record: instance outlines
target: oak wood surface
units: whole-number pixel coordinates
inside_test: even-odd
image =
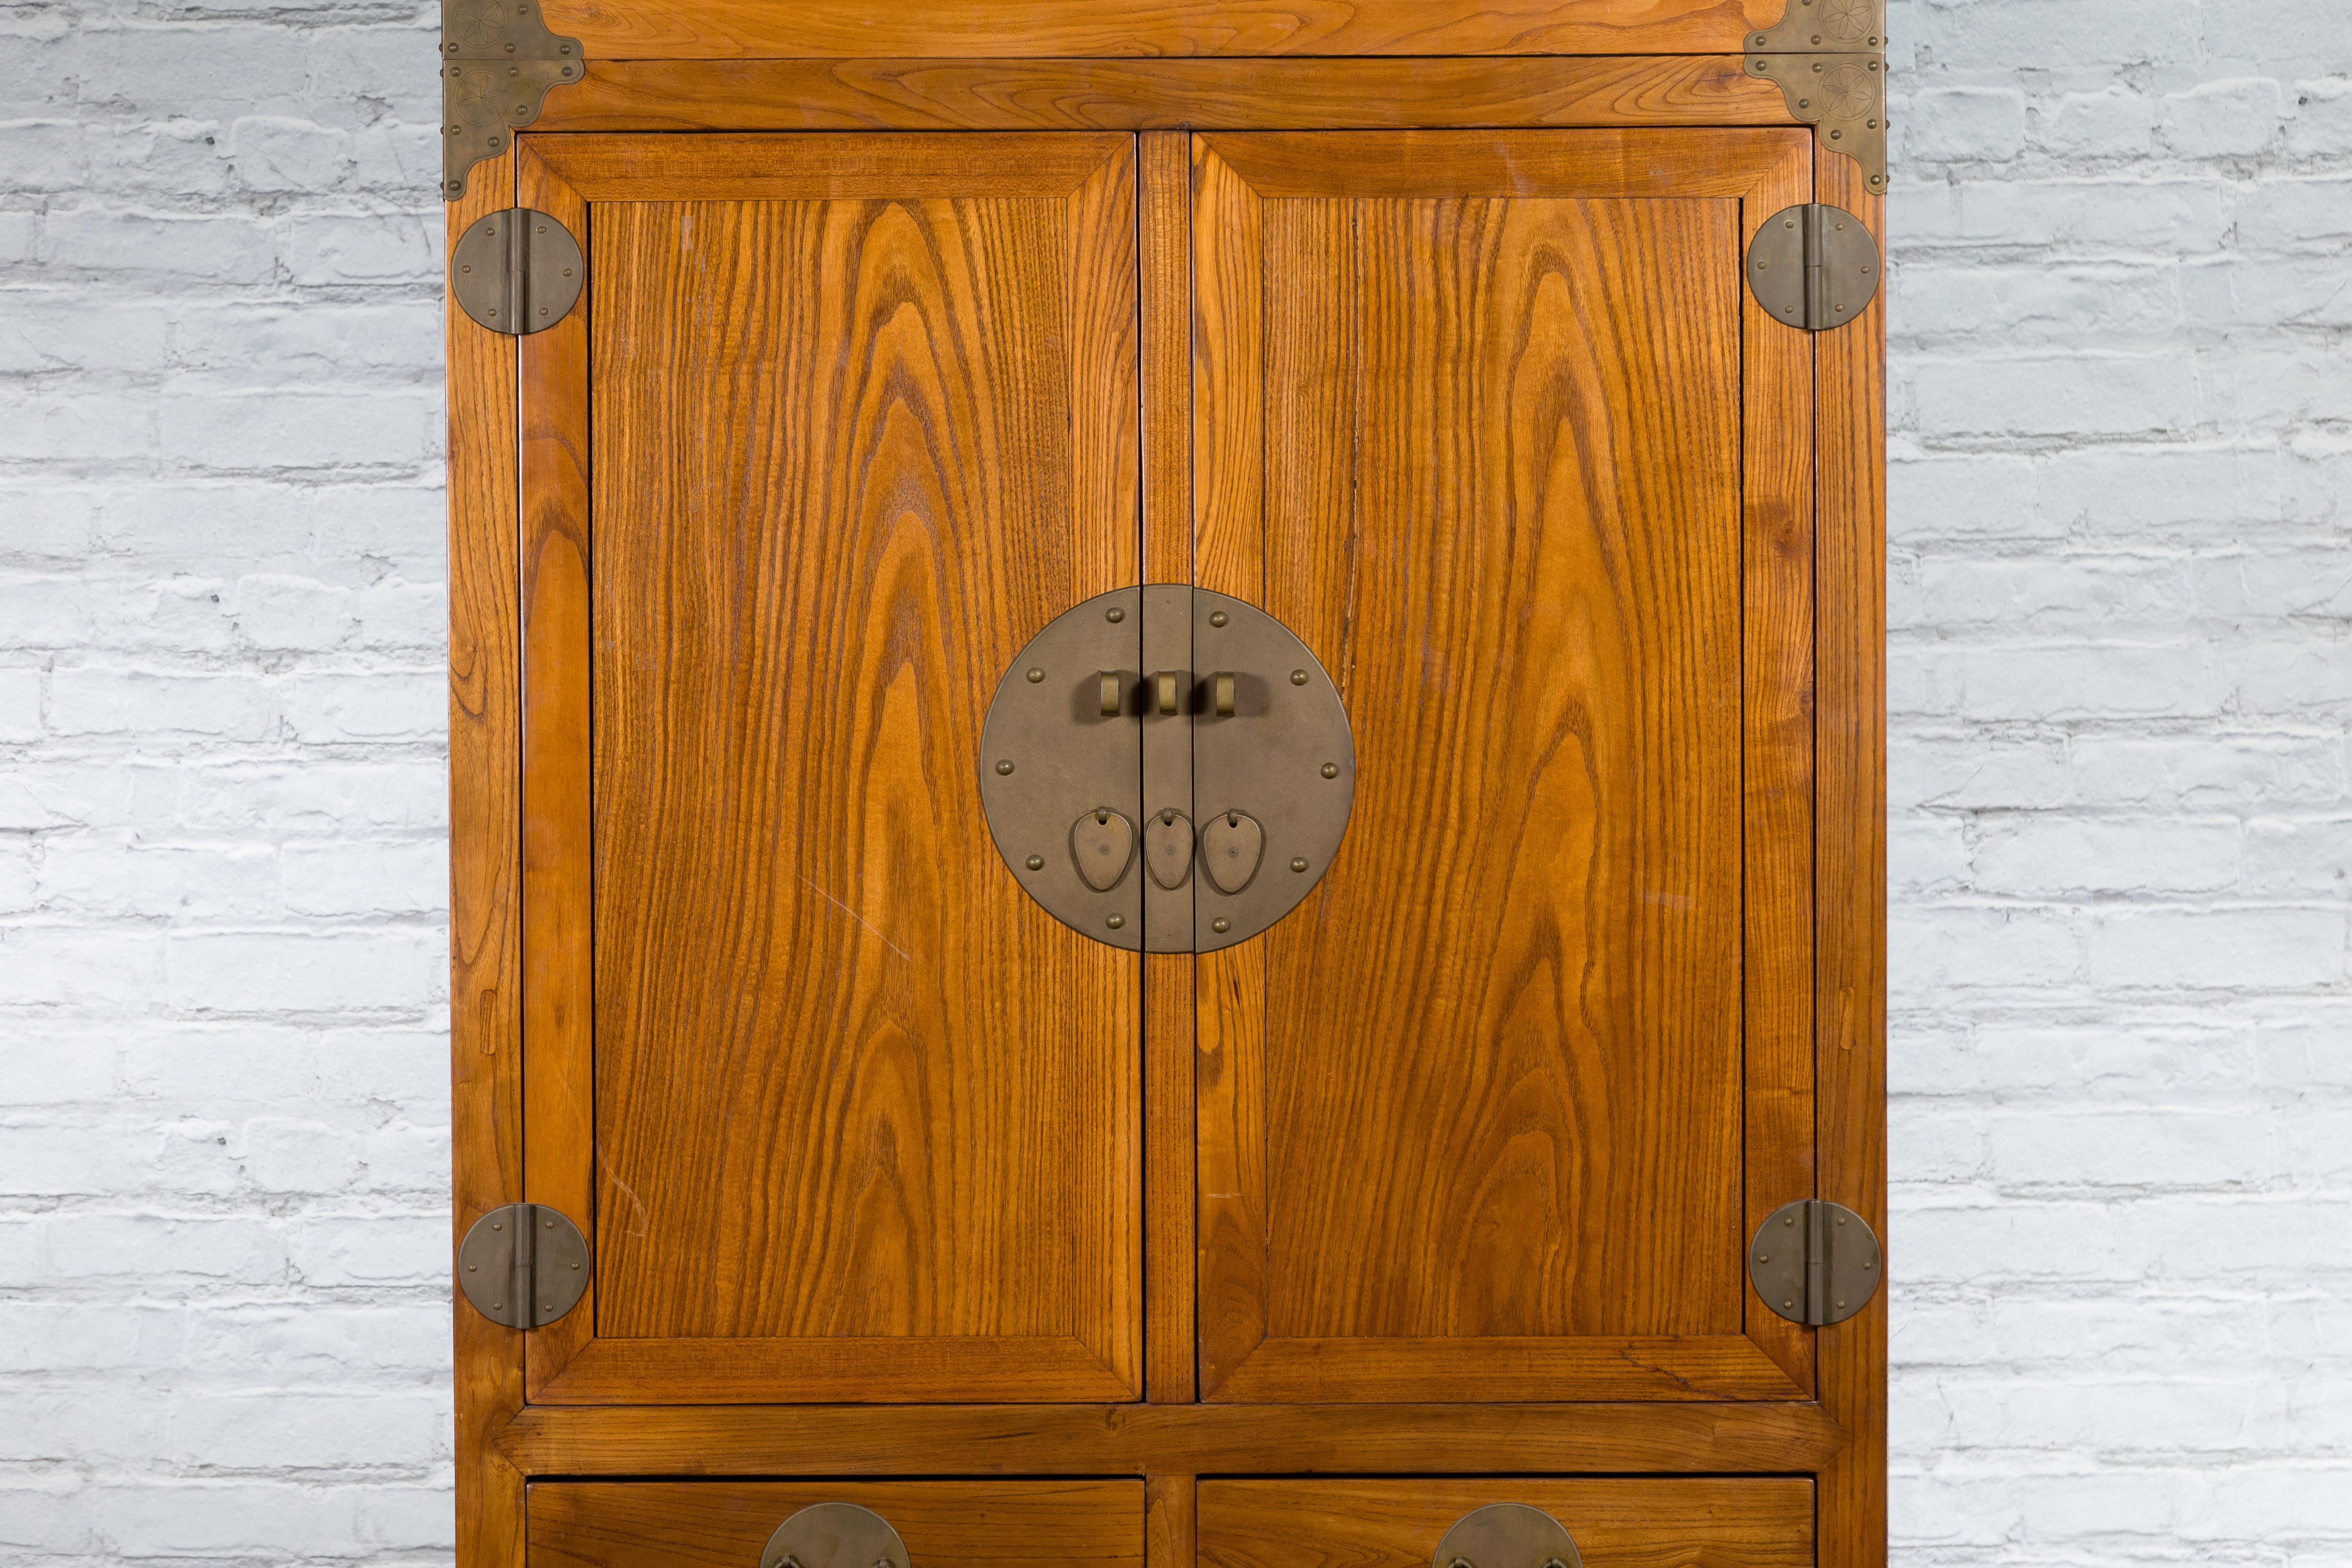
[[[1845,1442],[1840,1428],[1817,1404],[1754,1404],[1125,1405],[1096,1405],[530,1407],[502,1433],[499,1449],[515,1467],[531,1475],[898,1475],[927,1468],[961,1475],[1202,1475],[1244,1472],[1372,1474],[1803,1472],[1828,1462]]]
[[[1808,647],[1799,572],[1742,568],[1746,505],[1764,506],[1762,562],[1810,525],[1803,449],[1803,359],[1784,350],[1743,357],[1742,247],[1755,221],[1801,192],[1809,143],[1800,132],[1563,132],[1207,136],[1195,142],[1195,499],[1202,584],[1260,602],[1303,636],[1344,688],[1356,731],[1359,790],[1347,847],[1309,902],[1257,944],[1201,964],[1202,1388],[1213,1398],[1801,1397],[1806,1389],[1744,1332],[1745,1095],[1801,1092],[1803,963],[1741,968],[1743,844],[1760,836],[1776,913],[1802,856],[1803,748],[1780,745],[1760,794],[1743,799],[1743,700],[1771,717],[1801,712]],[[1747,1058],[1742,998],[1773,1039]],[[1806,928],[1771,922],[1802,954]]]
[[[595,1109],[592,1095],[593,952],[589,750],[591,742],[589,343],[593,299],[586,289],[561,323],[517,342],[522,615],[522,899],[527,1196],[568,1215],[593,1242],[599,1198],[592,1157]],[[589,1343],[594,1331],[597,1284],[593,1268],[586,1293],[570,1314],[525,1336],[528,1379],[533,1398]],[[525,144],[518,153],[517,200],[586,237],[586,204]]]
[[[1001,133],[982,140],[963,133],[758,135],[724,133],[694,136],[592,133],[525,137],[548,167],[591,202],[878,202],[1061,200],[1087,188],[1110,163],[1122,171],[1121,193],[1132,202],[1132,136],[1106,133]],[[1132,210],[1124,214],[1132,246]],[[1132,316],[1132,277],[1125,299]]]
[[[520,614],[516,528],[515,353],[512,340],[478,327],[451,300],[445,308],[448,419],[450,921],[453,1190],[452,1278],[457,1243],[485,1212],[523,1196],[520,878]],[[469,1568],[520,1568],[524,1542],[522,1479],[496,1449],[497,1434],[524,1405],[523,1334],[490,1321],[453,1291],[457,1549]],[[516,171],[511,150],[475,168],[466,195],[449,207],[446,244],[452,252],[469,225],[512,203]]]
[[[1813,336],[1769,319],[1748,288],[1739,289],[1743,363],[1742,476],[1743,1020],[1743,1196],[1736,1224],[1743,1245],[1779,1206],[1809,1193],[1814,1183],[1812,813],[1813,795],[1815,426]],[[1744,1284],[1740,1291],[1745,1331],[1801,1390],[1812,1393],[1814,1334],[1774,1312]],[[1745,204],[1740,248],[1784,205],[1804,199],[1811,160],[1800,158],[1782,170],[1784,179]]]
[[[582,80],[548,95],[534,132],[647,129],[732,131],[963,130],[1251,130],[1498,126],[1592,126],[1632,123],[1780,125],[1790,121],[1780,87],[1746,73],[1740,55],[1730,56],[1335,59],[1297,58],[1054,60],[1050,59],[635,59],[590,62]]]
[[[1133,1480],[985,1481],[925,1480],[890,1482],[535,1484],[529,1489],[531,1568],[749,1568],[756,1563],[774,1530],[801,1509],[818,1502],[851,1502],[880,1513],[898,1531],[916,1568],[1144,1568],[1144,1486]]]
[[[985,5],[940,5],[929,0],[884,0],[853,7],[815,0],[544,0],[543,19],[553,33],[581,40],[586,58],[919,56],[1549,55],[1738,52],[1749,30],[1779,20],[1785,0],[1016,0]]]
[[[1197,1558],[1195,1541],[1195,1506],[1197,1484],[1193,1476],[1147,1476],[1145,1486],[1145,1568],[1195,1568]]]
[[[971,776],[980,719],[1004,663],[1055,612],[1138,574],[1133,178],[1128,138],[1066,138],[1034,160],[1026,138],[907,150],[887,138],[803,138],[785,149],[674,137],[626,153],[634,196],[592,209],[593,390],[583,363],[525,395],[525,418],[594,433],[588,603],[551,610],[542,634],[590,667],[593,721],[530,765],[552,779],[551,800],[583,799],[593,848],[594,1035],[551,1027],[532,1120],[532,1182],[595,1184],[595,1310],[533,1385],[544,1401],[1134,1397],[1141,1378],[1139,960],[1079,939],[1022,896],[991,847]],[[655,197],[666,183],[709,193],[740,166],[766,180],[749,199]],[[583,835],[568,834],[562,872],[588,879]],[[588,950],[586,920],[549,937]]]
[[[1858,321],[1821,338],[1821,527],[1816,553],[1820,591],[1819,820],[1815,864],[1819,902],[1819,1195],[1854,1209],[1872,1224],[1886,1246],[1885,1279],[1901,1279],[1900,1240],[1886,1228],[1885,1079],[1885,295]],[[1887,1560],[1887,1300],[1885,1288],[1859,1315],[1819,1331],[1821,1396],[1852,1439],[1822,1474],[1821,1568],[1874,1568]],[[1867,190],[1860,165],[1841,156],[1821,159],[1818,198],[1855,214],[1885,245],[1885,203]]]
[[[1199,1488],[1199,1560],[1204,1568],[1318,1568],[1339,1561],[1357,1568],[1421,1568],[1431,1562],[1446,1530],[1464,1514],[1488,1504],[1512,1502],[1543,1509],[1569,1531],[1587,1568],[1812,1568],[1813,1488],[1810,1479],[1794,1478],[1603,1479],[1492,1479],[1450,1481],[1416,1478],[1286,1480],[1205,1479]]]
[[[1146,582],[1186,584],[1192,579],[1190,493],[1190,138],[1180,132],[1151,132],[1138,137],[1143,561]],[[1194,964],[1189,954],[1160,953],[1147,962],[1145,1058],[1148,1084],[1147,1397],[1160,1403],[1186,1403],[1194,1398]],[[1147,882],[1148,918],[1188,935],[1193,928],[1190,885],[1170,892]],[[1190,668],[1190,621],[1166,628],[1146,610],[1145,638],[1155,646],[1183,648],[1167,666]],[[1155,757],[1181,780],[1190,776],[1189,730],[1154,734]],[[1193,811],[1188,789],[1175,805],[1190,817]]]

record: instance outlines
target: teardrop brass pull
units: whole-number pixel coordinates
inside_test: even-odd
[[[1098,672],[1098,701],[1100,717],[1117,718],[1121,712],[1123,695],[1123,683],[1118,671],[1105,670]]]
[[[1192,826],[1187,817],[1172,809],[1165,809],[1150,819],[1145,829],[1145,861],[1154,881],[1164,889],[1173,890],[1182,886],[1190,874],[1194,838]]]
[[[1097,892],[1107,891],[1119,884],[1133,855],[1134,833],[1129,820],[1118,812],[1100,807],[1081,815],[1072,828],[1070,841],[1074,862],[1082,879]]]
[[[1219,891],[1230,895],[1243,891],[1253,879],[1264,852],[1264,834],[1261,825],[1249,816],[1234,811],[1226,811],[1211,819],[1202,833],[1202,858],[1208,877]]]
[[[1160,671],[1153,676],[1156,711],[1162,716],[1174,716],[1181,712],[1182,703],[1183,673],[1177,671]]]
[[[1235,710],[1235,676],[1230,672],[1219,671],[1212,675],[1211,681],[1211,706],[1216,717],[1226,718],[1234,716]]]

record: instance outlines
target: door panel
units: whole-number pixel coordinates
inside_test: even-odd
[[[1448,1527],[1472,1510],[1496,1503],[1517,1503],[1544,1510],[1567,1529],[1588,1568],[1809,1568],[1813,1563],[1813,1484],[1809,1479],[1493,1479],[1208,1480],[1198,1487],[1198,1558],[1214,1568],[1314,1568],[1341,1561],[1355,1568],[1427,1568]]]
[[[1809,181],[1809,141],[1798,132],[1209,135],[1195,142],[1195,497],[1201,584],[1257,602],[1303,636],[1341,684],[1357,736],[1359,795],[1346,846],[1309,902],[1260,942],[1200,961],[1201,1384],[1214,1399],[1798,1397],[1809,1374],[1802,1342],[1749,1302],[1742,1262],[1750,1214],[1811,1191],[1807,878],[1811,348],[1756,311],[1740,280],[1746,237]]]
[[[1101,1481],[920,1481],[881,1483],[635,1483],[534,1484],[528,1493],[530,1568],[755,1568],[774,1529],[800,1509],[819,1502],[850,1502],[873,1510],[896,1528],[916,1568],[1140,1568],[1143,1556],[1143,1484],[1134,1480]]]
[[[534,1078],[555,1086],[532,1128],[531,1178],[593,1201],[595,1289],[563,1356],[534,1347],[534,1397],[567,1402],[1132,1398],[1139,1358],[1139,963],[1062,928],[1023,895],[992,848],[973,780],[980,723],[998,673],[1028,637],[1073,601],[1138,580],[1132,140],[1099,137],[559,137],[535,146],[549,180],[584,205],[591,267],[583,373],[546,394],[585,400],[590,462],[586,584],[573,605],[528,601],[549,640],[588,637],[584,677],[550,658],[528,671],[527,685],[581,683],[587,721],[535,752],[525,816],[585,819],[525,893],[575,901],[593,933],[593,995],[529,1044]],[[551,973],[580,969],[585,930],[544,921]]]

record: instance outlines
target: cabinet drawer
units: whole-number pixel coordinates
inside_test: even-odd
[[[1813,1484],[1802,1478],[1606,1479],[1435,1479],[1388,1478],[1342,1480],[1202,1481],[1198,1491],[1197,1556],[1205,1568],[1317,1568],[1340,1562],[1351,1568],[1428,1568],[1449,1527],[1471,1510],[1495,1503],[1521,1503],[1549,1512],[1566,1528],[1587,1568],[1809,1568],[1813,1561]],[[1515,1568],[1509,1564],[1477,1563],[1475,1568]]]
[[[758,1568],[772,1533],[798,1510],[820,1502],[849,1502],[877,1512],[898,1531],[914,1568],[1140,1568],[1143,1552],[1143,1486],[1135,1480],[1082,1481],[917,1481],[877,1483],[772,1482],[538,1483],[528,1489],[528,1560],[530,1568]]]

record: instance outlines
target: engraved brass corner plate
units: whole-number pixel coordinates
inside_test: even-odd
[[[1338,854],[1352,807],[1355,754],[1346,712],[1328,672],[1296,636],[1255,605],[1205,590],[1158,585],[1105,593],[1065,612],[1030,640],[1002,678],[983,724],[978,774],[983,810],[997,848],[1017,882],[1054,917],[1097,941],[1131,951],[1208,952],[1259,934],[1304,901]],[[1146,668],[1145,648],[1190,648],[1193,668]],[[1180,919],[1146,921],[1146,899],[1175,900]]]
[[[585,1237],[573,1222],[554,1208],[534,1204],[509,1204],[488,1212],[470,1227],[457,1253],[457,1282],[467,1300],[483,1315],[507,1327],[531,1329],[560,1320],[582,1300],[589,1281],[589,1254]]]
[[[1790,0],[1780,23],[1748,36],[1745,64],[1748,74],[1777,82],[1793,119],[1816,127],[1821,145],[1853,157],[1863,164],[1870,191],[1883,195],[1887,188],[1885,0]]]
[[[911,1568],[908,1551],[895,1528],[882,1516],[859,1505],[836,1501],[809,1505],[788,1517],[771,1536],[760,1561],[760,1568]]]
[[[1875,1294],[1885,1272],[1883,1251],[1872,1226],[1854,1211],[1824,1200],[1800,1200],[1782,1206],[1763,1221],[1750,1245],[1748,1261],[1751,1282],[1767,1307],[1783,1318],[1812,1327],[1838,1323],[1860,1312]]]
[[[1480,1507],[1455,1521],[1442,1539],[1433,1556],[1433,1568],[1580,1568],[1580,1553],[1567,1530],[1550,1513],[1524,1504],[1502,1503]]]
[[[513,131],[537,120],[545,94],[556,86],[583,79],[583,52],[579,39],[556,36],[545,26],[535,0],[442,0],[442,46],[444,169],[441,193],[449,202],[463,196],[471,167],[505,151]]]
[[[1786,208],[1769,217],[1759,228],[1748,249],[1746,268],[1751,292],[1769,315],[1791,326],[1815,331],[1832,330],[1857,320],[1878,290],[1882,262],[1876,241],[1860,217],[1832,205],[1808,204]]]
[[[472,221],[453,248],[449,276],[453,298],[468,318],[488,330],[519,336],[543,331],[563,320],[581,295],[586,265],[578,242],[557,218],[543,212],[516,206]]]

